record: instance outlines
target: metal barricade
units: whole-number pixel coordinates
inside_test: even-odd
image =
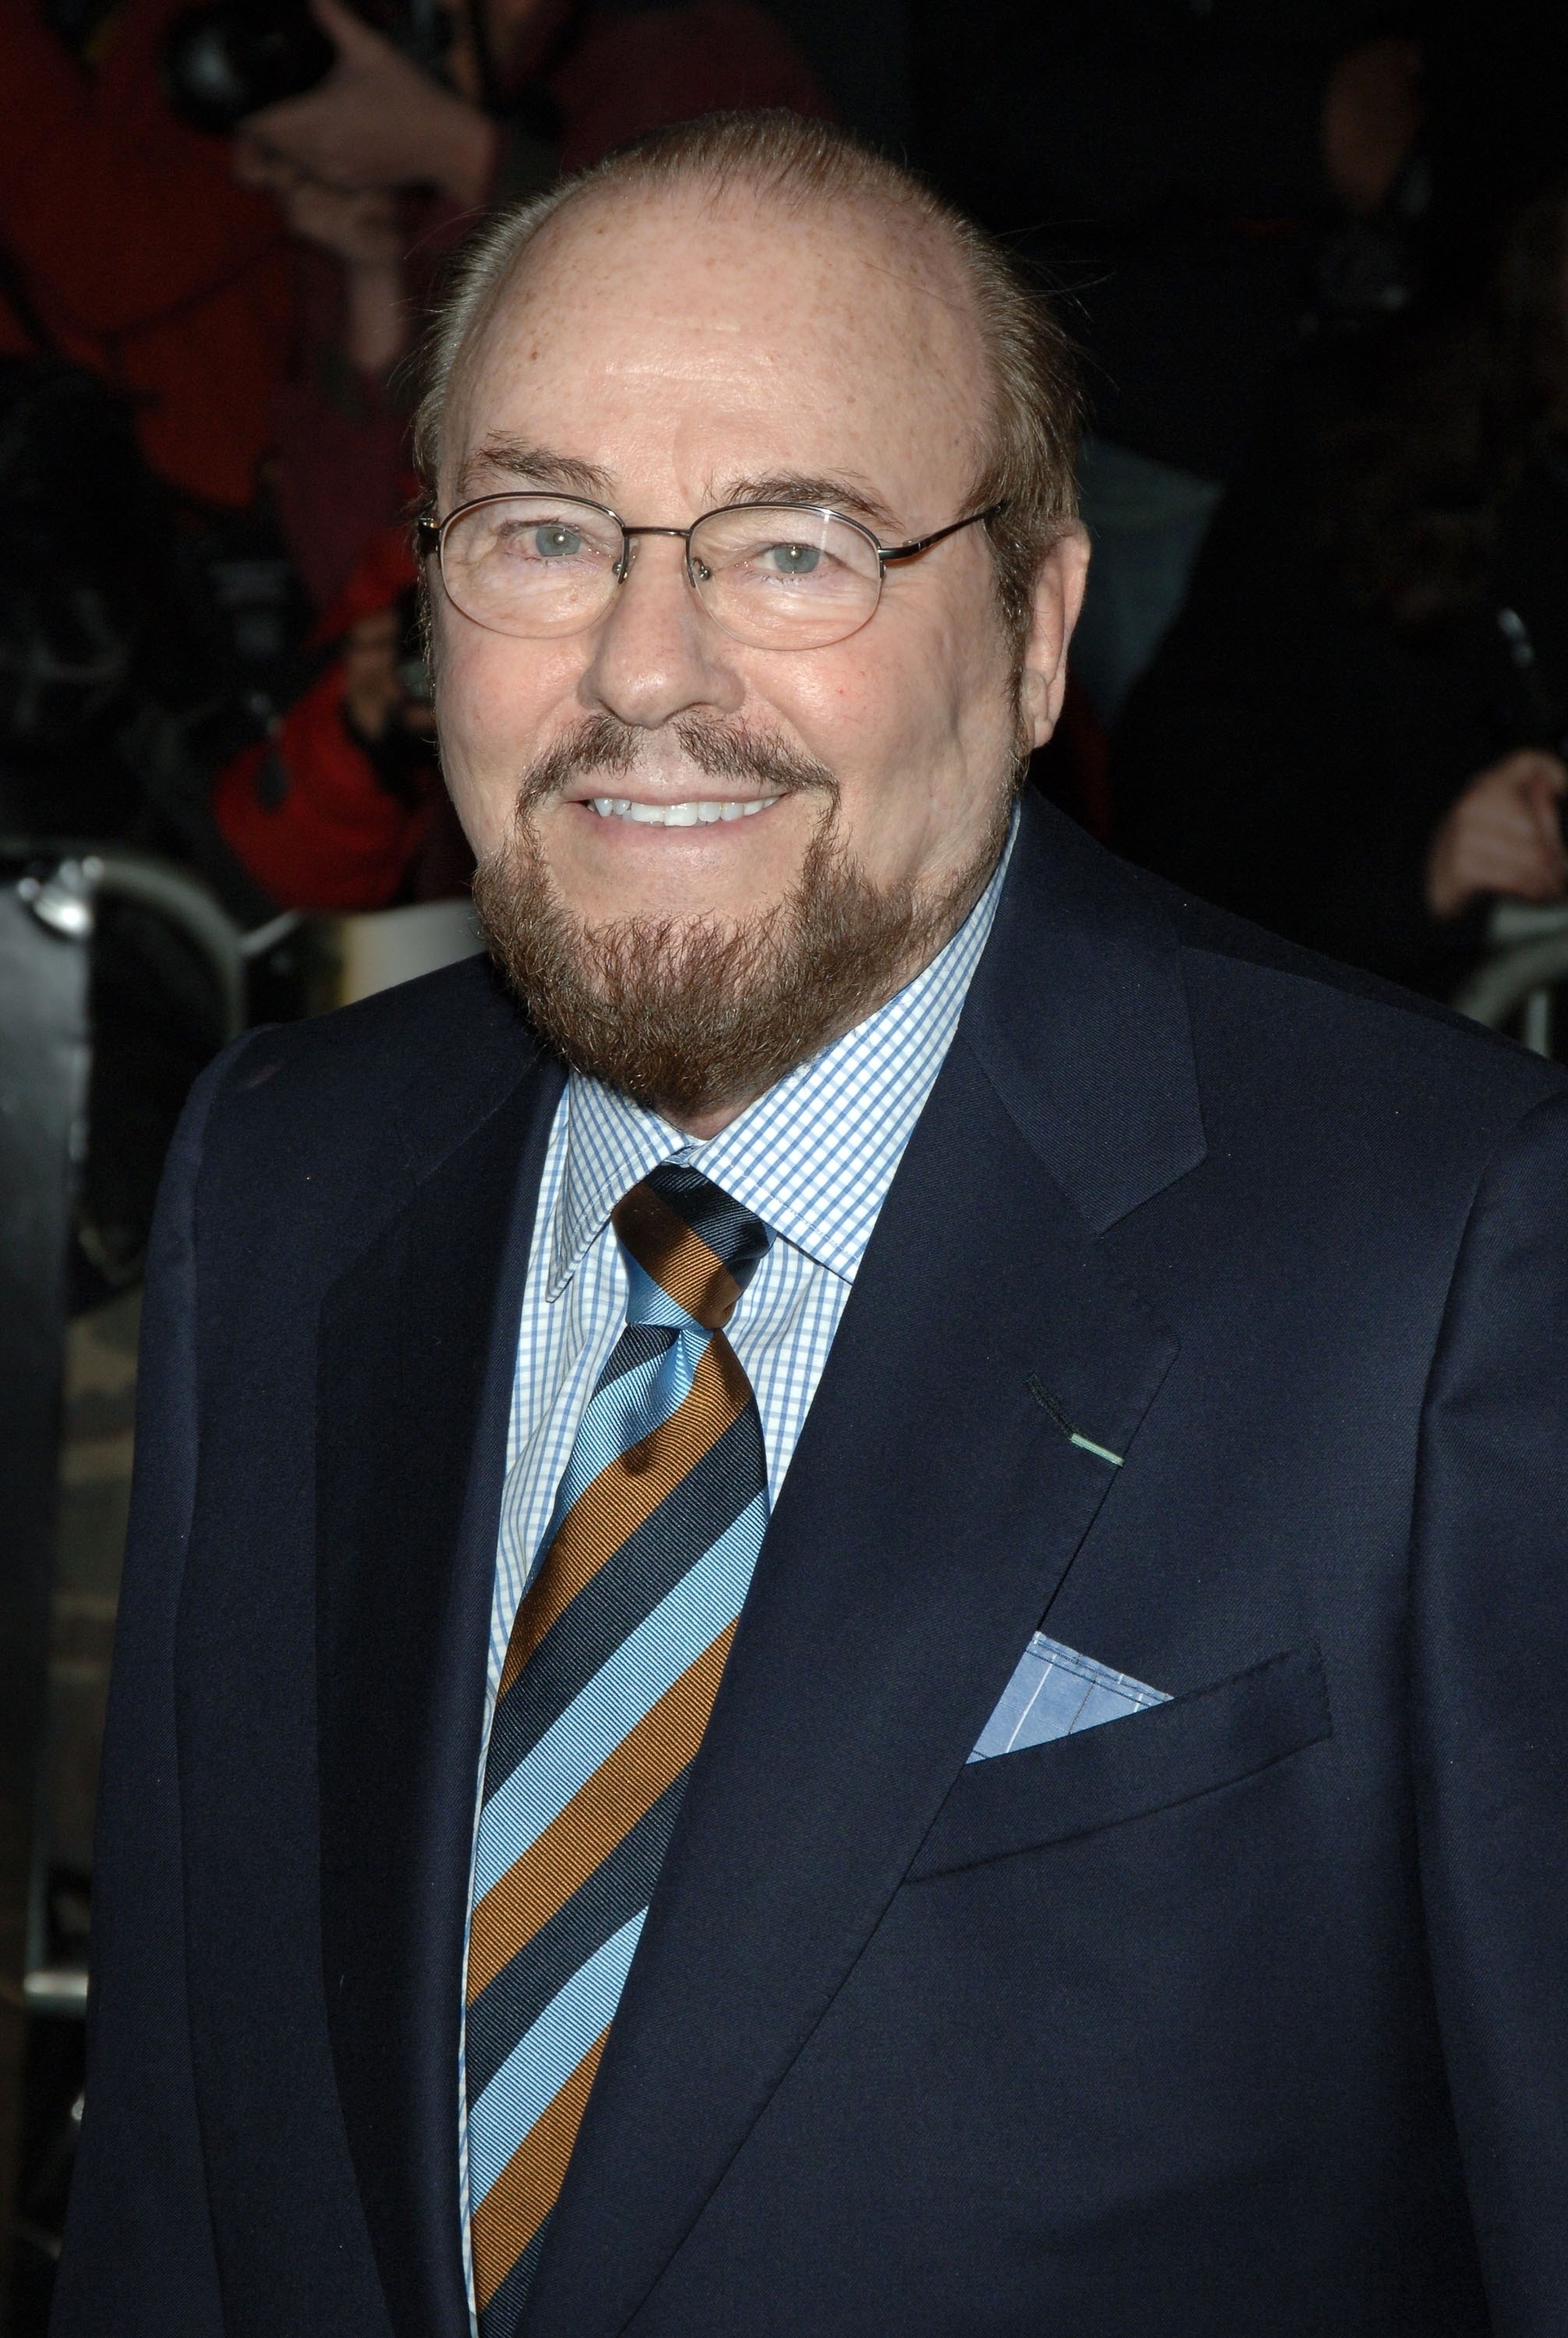
[[[12,2281],[22,2088],[31,2027],[39,2018],[80,2017],[86,2004],[85,1969],[57,1955],[47,1914],[50,1830],[44,1787],[60,1493],[62,1400],[69,1319],[73,1214],[88,1139],[93,941],[104,903],[132,901],[173,929],[211,980],[214,1035],[230,1036],[245,1019],[245,940],[203,886],[175,867],[126,849],[0,838],[0,1483],[5,1489],[0,1537],[0,2191],[7,2228],[6,2264],[0,2271],[0,2328],[6,2322]]]
[[[1460,1011],[1494,1028],[1511,1031],[1534,1051],[1546,1056],[1561,1056],[1568,1037],[1568,1027],[1560,1011],[1560,994],[1568,989],[1568,907],[1540,907],[1503,901],[1494,910],[1488,929],[1489,954],[1457,993],[1454,1003]]]

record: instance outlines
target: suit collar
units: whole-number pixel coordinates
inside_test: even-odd
[[[1030,791],[1024,803],[1014,850],[991,940],[969,994],[960,1031],[1023,1136],[1091,1229],[1100,1233],[1199,1164],[1206,1152],[1187,1004],[1175,929],[1159,891]]]
[[[357,1039],[356,1018],[368,1010],[377,1025],[376,1046],[387,1058],[386,1091],[398,1145],[397,1167],[416,1188],[432,1174],[532,1077],[543,1082],[540,1092],[558,1097],[564,1073],[529,1028],[489,958],[477,957],[406,987],[407,1020],[394,1021],[387,1012],[387,994],[328,1019],[324,1028],[338,1027],[346,1042]]]

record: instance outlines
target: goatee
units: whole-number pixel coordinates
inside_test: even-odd
[[[1004,794],[994,830],[968,869],[934,892],[907,882],[886,889],[876,887],[838,835],[838,783],[825,767],[730,725],[692,719],[675,726],[683,752],[706,775],[747,780],[766,793],[818,792],[824,810],[792,892],[772,910],[746,923],[639,915],[591,927],[565,908],[550,874],[533,817],[534,807],[589,771],[628,772],[637,761],[639,733],[603,715],[570,734],[523,776],[512,837],[477,868],[473,898],[491,951],[539,1035],[572,1066],[670,1117],[687,1122],[750,1101],[872,1012],[935,956],[965,918],[996,864],[1006,832],[1011,800]]]

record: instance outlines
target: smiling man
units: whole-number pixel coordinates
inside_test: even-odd
[[[201,1083],[170,1164],[148,1296],[141,1426],[96,1878],[92,2061],[56,2338],[882,2338],[1547,2336],[1568,2298],[1568,1909],[1559,1878],[1568,1644],[1568,1083],[1558,1069],[1238,925],[1124,869],[1016,784],[1055,719],[1085,556],[1071,507],[1073,395],[1058,335],[1001,256],[901,172],[818,123],[719,118],[646,142],[483,231],[436,331],[418,436],[431,500],[422,528],[444,769],[471,840],[491,958],[309,1026],[249,1035]]]
[[[445,769],[482,864],[477,898],[498,953],[535,1023],[569,1060],[705,1136],[881,1004],[961,926],[999,863],[1020,756],[1051,734],[1086,555],[1071,516],[1071,394],[1058,338],[976,241],[818,132],[779,123],[751,145],[730,133],[704,173],[687,138],[503,226],[478,250],[438,333],[419,447],[443,516],[423,530],[442,583],[435,627]],[[997,309],[990,432],[975,378],[979,309]],[[760,219],[746,155],[764,172],[789,159],[800,183]],[[1011,591],[999,607],[996,544],[1004,544]]]

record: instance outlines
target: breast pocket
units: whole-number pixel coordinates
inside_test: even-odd
[[[1312,1648],[1279,1655],[1223,1682],[1083,1733],[965,1766],[906,1875],[913,1881],[1046,1845],[1157,1812],[1245,1779],[1333,1734],[1321,1653]]]

